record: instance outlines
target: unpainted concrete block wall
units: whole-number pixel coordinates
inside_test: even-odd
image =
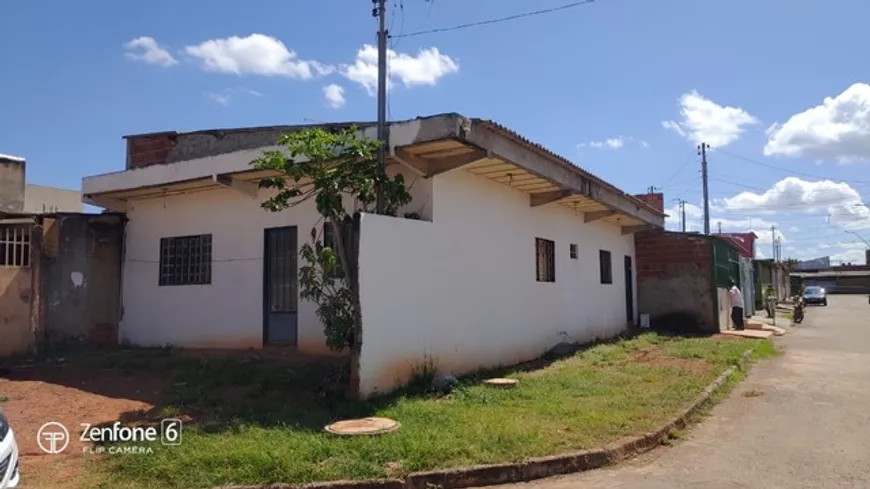
[[[121,262],[124,231],[124,219],[122,215],[112,214],[93,215],[83,214],[60,214],[52,219],[46,218],[43,224],[45,229],[42,284],[43,310],[42,323],[47,341],[54,343],[76,340],[100,344],[118,344],[118,323],[120,315]]]
[[[637,265],[638,307],[640,314],[649,314],[652,328],[704,332],[717,332],[716,311],[712,279],[712,251],[707,237],[681,233],[662,233],[651,235],[636,235],[635,240]]]
[[[0,212],[15,213],[20,213],[23,211],[25,199],[25,170],[26,164],[24,160],[14,159],[0,158]]]

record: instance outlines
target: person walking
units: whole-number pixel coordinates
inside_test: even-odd
[[[734,325],[735,329],[741,331],[745,329],[744,320],[744,305],[743,296],[735,281],[731,279],[729,293],[731,308],[731,318]]]

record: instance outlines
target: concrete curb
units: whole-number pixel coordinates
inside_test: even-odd
[[[748,360],[755,349],[750,347],[742,356],[738,364],[730,367],[709,385],[705,389],[690,406],[669,422],[654,432],[622,440],[602,448],[551,456],[532,458],[522,462],[476,466],[411,473],[404,478],[357,481],[332,481],[303,484],[231,485],[218,487],[213,489],[428,489],[432,486],[442,489],[455,489],[522,482],[596,469],[622,461],[652,450],[664,442],[672,431],[683,429],[690,424],[691,419],[710,399]]]

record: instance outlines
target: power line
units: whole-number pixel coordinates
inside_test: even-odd
[[[750,158],[736,154],[720,148],[710,148],[716,151],[732,157],[738,159],[761,166],[800,176],[825,180],[832,180],[830,177],[801,172],[763,162]],[[837,179],[840,181],[846,183],[857,183],[863,185],[870,185],[870,180],[849,180]]]
[[[552,13],[593,3],[597,0],[582,0],[556,7],[526,12],[503,17],[474,22],[456,25],[447,27],[424,30],[392,36],[398,38],[414,37],[424,35],[447,32],[493,24],[529,17]]]
[[[680,175],[683,170],[696,161],[694,154],[691,159],[687,159],[672,175],[660,185],[660,188],[665,188],[676,179],[676,177]]]

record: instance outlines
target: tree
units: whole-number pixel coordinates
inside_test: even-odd
[[[361,344],[362,329],[357,260],[357,237],[352,214],[345,206],[346,202],[355,203],[360,212],[373,212],[379,188],[383,194],[384,214],[395,216],[399,208],[412,200],[400,173],[391,179],[378,163],[376,153],[381,143],[360,136],[356,127],[334,131],[315,128],[282,135],[276,140],[281,150],[264,152],[262,157],[252,162],[254,168],[274,171],[279,175],[262,179],[259,186],[276,192],[260,205],[269,212],[280,212],[313,200],[322,219],[311,231],[311,242],[301,246],[300,252],[303,262],[299,269],[300,296],[317,304],[317,317],[323,322],[327,346],[338,351],[348,348],[358,355]],[[333,243],[326,246],[318,229],[320,222],[324,222],[332,229]],[[336,266],[343,272],[336,277]]]

